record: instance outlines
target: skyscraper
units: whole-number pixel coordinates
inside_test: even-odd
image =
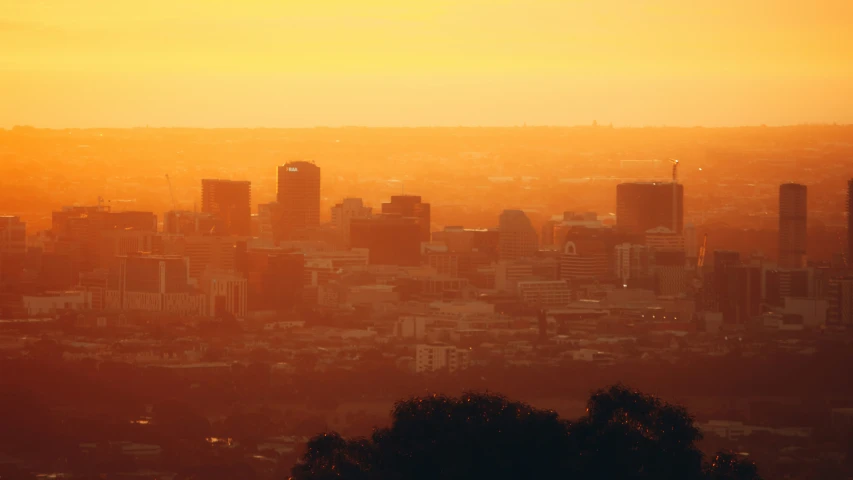
[[[853,179],[848,180],[847,205],[847,212],[848,216],[847,221],[847,234],[848,238],[847,261],[847,265],[853,265]]]
[[[639,182],[635,183],[625,183],[617,185],[617,212],[616,225],[619,230],[625,233],[642,234],[648,230],[663,226],[679,234],[683,232],[683,185],[666,182]]]
[[[217,218],[216,234],[228,234],[246,236],[251,235],[251,183],[247,181],[237,181],[214,179],[202,179],[202,211],[213,214]]]
[[[369,264],[376,264],[410,266],[420,265],[421,226],[416,218],[389,214],[383,214],[368,218],[353,218],[350,222],[350,243],[353,248],[367,248],[369,252]]]
[[[382,213],[399,215],[405,217],[412,217],[417,219],[420,227],[420,238],[422,242],[430,242],[430,203],[423,203],[420,196],[408,195],[391,196],[391,203],[382,203]]]
[[[287,163],[278,167],[278,184],[277,189],[278,219],[274,221],[278,239],[286,239],[291,238],[295,230],[320,225],[320,183],[321,173],[320,168],[311,162],[301,161]]]
[[[338,230],[340,234],[341,244],[348,247],[350,239],[350,223],[353,218],[368,218],[371,214],[373,208],[364,206],[361,198],[345,198],[342,202],[337,204],[331,208],[331,222]]]
[[[788,183],[780,185],[779,194],[779,267],[784,268],[806,268],[807,221],[807,186],[798,184]]]
[[[520,210],[504,210],[499,218],[499,256],[501,260],[514,260],[534,256],[538,249],[538,237],[537,232],[524,212]]]

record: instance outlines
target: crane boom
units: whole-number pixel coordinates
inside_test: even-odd
[[[707,234],[708,233],[704,234],[702,246],[700,248],[697,261],[697,267],[701,269],[704,265],[704,261],[706,252],[707,240]]]

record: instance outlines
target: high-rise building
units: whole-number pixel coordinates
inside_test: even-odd
[[[411,266],[416,266],[420,264],[420,247],[422,239],[422,231],[421,224],[417,218],[386,214],[382,214],[368,218],[354,218],[350,220],[350,243],[353,248],[367,248],[369,252],[369,264],[377,264]]]
[[[274,220],[277,239],[289,239],[293,237],[295,231],[319,225],[320,221],[320,191],[321,169],[312,162],[297,161],[287,163],[278,167],[278,184],[277,188],[278,218]]]
[[[172,236],[163,238],[163,253],[170,255],[176,255],[187,259],[189,276],[195,281],[201,281],[205,270],[209,268],[215,270],[234,270],[236,266],[236,245],[239,238],[235,236],[205,235],[192,235],[190,236]]]
[[[99,205],[97,206],[82,206],[64,207],[61,211],[53,212],[51,229],[54,236],[54,250],[58,253],[65,253],[70,256],[76,272],[87,272],[101,265],[104,237],[107,232],[128,231],[157,233],[157,218],[153,213],[136,211],[112,212],[108,206]]]
[[[372,212],[372,208],[364,206],[362,198],[345,198],[342,202],[337,204],[331,208],[331,222],[337,229],[340,233],[341,241],[341,246],[345,247],[349,246],[350,240],[350,223],[353,218],[369,218]]]
[[[807,232],[807,186],[793,183],[788,183],[780,185],[779,194],[779,267],[789,269],[804,268],[806,264]]]
[[[649,249],[646,245],[636,245],[629,243],[623,243],[615,247],[616,252],[615,259],[615,274],[624,287],[629,285],[630,280],[645,279],[652,277],[652,267],[651,256]]]
[[[305,256],[301,253],[293,253],[285,252],[280,249],[257,249],[243,250],[246,244],[240,244],[241,256],[245,258],[241,263],[240,267],[247,280],[248,310],[253,311],[287,311],[301,304],[303,300],[305,277]]]
[[[765,299],[766,303],[779,307],[784,307],[786,297],[795,297],[802,298],[810,296],[810,272],[806,269],[789,270],[779,269],[774,269],[765,271]]]
[[[499,245],[498,250],[501,261],[507,261],[530,257],[534,256],[538,250],[538,236],[536,231],[526,214],[520,210],[504,210],[499,218]]]
[[[0,216],[0,254],[26,254],[26,223],[21,221],[19,217],[15,216],[5,216]]]
[[[238,181],[215,179],[202,179],[202,212],[213,214],[217,220],[217,227],[214,233],[222,235],[232,235],[249,236],[251,232],[251,183],[247,181]]]
[[[23,271],[27,253],[26,242],[26,223],[21,221],[19,217],[15,216],[0,216],[0,284],[9,283],[15,283],[20,281]]]
[[[848,180],[847,203],[847,236],[848,240],[847,259],[847,264],[853,267],[853,179]]]
[[[247,312],[247,292],[248,288],[247,279],[233,271],[221,271],[209,270],[205,272],[202,288],[207,297],[207,311],[210,316],[219,317],[230,315],[236,318],[244,318]]]
[[[622,233],[642,234],[647,231],[661,226],[668,228],[676,233],[681,234],[683,230],[683,200],[684,192],[683,185],[664,182],[639,182],[635,183],[625,183],[617,185],[617,209],[616,226]]]
[[[607,251],[607,245],[602,239],[591,238],[571,240],[564,245],[560,266],[560,279],[592,279],[601,280],[611,276],[611,271],[610,256]]]
[[[853,327],[853,277],[849,276],[831,279],[828,283],[827,299],[828,303],[827,316],[827,324],[833,326]]]
[[[202,316],[206,311],[206,296],[190,287],[188,281],[186,261],[178,256],[147,255],[136,254],[116,257],[110,272],[109,286],[104,301],[106,308],[135,311],[161,312],[179,315]]]
[[[418,220],[420,232],[420,238],[422,242],[430,242],[430,236],[431,208],[429,203],[423,203],[420,196],[408,195],[391,196],[391,202],[382,204],[382,213],[398,215],[405,217],[412,217]]]

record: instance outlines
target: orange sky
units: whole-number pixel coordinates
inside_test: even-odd
[[[808,122],[853,122],[853,2],[846,0],[720,0],[710,1],[576,0],[288,1],[148,0],[141,2],[94,0],[1,0],[0,31],[0,126],[137,126],[485,125],[610,123],[621,125],[704,125],[785,124]]]

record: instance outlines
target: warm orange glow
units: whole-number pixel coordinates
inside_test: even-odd
[[[0,15],[0,86],[3,97],[0,126],[19,124],[60,127],[157,125],[224,126],[402,125],[586,124],[595,119],[620,125],[718,125],[853,121],[852,3],[844,0],[825,0],[812,4],[796,0],[708,1],[560,1],[480,0],[423,2],[359,1],[147,1],[142,4],[99,0],[57,1],[5,0]]]

